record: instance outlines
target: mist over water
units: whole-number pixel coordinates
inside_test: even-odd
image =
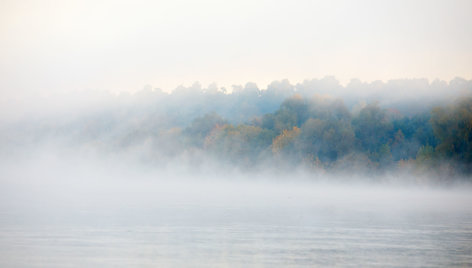
[[[469,133],[466,122],[470,121],[472,83],[459,78],[448,83],[423,83],[419,80],[390,82],[386,84],[356,84],[362,88],[376,87],[380,90],[405,87],[441,88],[421,105],[412,106],[413,99],[390,98],[388,94],[344,94],[355,85],[343,87],[330,77],[293,86],[287,81],[275,81],[262,91],[250,83],[228,94],[215,87],[203,88],[198,84],[168,94],[149,88],[130,96],[103,96],[94,102],[80,101],[69,107],[63,103],[57,107],[24,109],[18,106],[18,113],[2,113],[0,149],[0,267],[177,267],[266,266],[431,267],[472,266],[472,194],[469,143],[463,137]],[[444,99],[440,97],[444,91],[450,92]]]
[[[472,37],[471,0],[355,1],[291,1],[87,0],[0,0],[0,267],[449,267],[472,267]]]
[[[345,176],[340,179],[328,174],[320,175],[295,170],[291,173],[249,172],[212,170],[186,171],[142,168],[135,164],[115,159],[82,158],[50,151],[26,160],[3,161],[0,168],[2,175],[0,195],[0,263],[2,267],[70,267],[99,266],[103,267],[208,266],[366,266],[379,267],[468,266],[472,264],[472,231],[471,186],[463,183],[448,186],[420,185],[407,185],[400,180],[387,180],[375,182],[368,178]]]

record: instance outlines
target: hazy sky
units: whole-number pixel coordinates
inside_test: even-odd
[[[205,86],[212,82],[225,87],[252,81],[264,87],[272,80],[287,78],[294,83],[307,78],[320,78],[332,74],[344,83],[355,77],[365,81],[405,78],[451,79],[457,76],[472,79],[472,1],[433,0],[415,1],[256,1],[252,0],[222,1],[104,1],[88,0],[72,1],[62,0],[54,1],[0,0],[0,84],[1,96],[29,96],[36,93],[92,89],[116,91],[137,90],[148,84],[168,91],[181,84],[189,85],[198,80]]]

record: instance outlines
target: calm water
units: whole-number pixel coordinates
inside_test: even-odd
[[[248,182],[228,183],[207,182],[158,183],[154,182],[120,183],[86,186],[80,183],[65,182],[45,185],[37,184],[20,185],[3,183],[0,221],[0,267],[153,267],[212,266],[259,267],[290,266],[413,267],[472,267],[472,199],[470,190],[446,190],[332,185],[323,185],[308,183],[252,183]]]

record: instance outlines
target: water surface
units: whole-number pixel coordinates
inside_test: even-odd
[[[195,181],[124,181],[84,184],[79,181],[65,181],[53,183],[23,184],[3,182],[0,227],[0,267],[193,267],[204,266],[263,267],[330,266],[353,267],[472,267],[472,215],[470,191],[466,189],[442,189],[411,187],[351,185],[301,182]]]

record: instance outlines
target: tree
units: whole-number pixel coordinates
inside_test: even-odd
[[[354,141],[354,133],[349,123],[342,120],[332,120],[310,119],[302,126],[300,134],[297,139],[297,148],[305,155],[311,155],[315,158],[317,158],[322,162],[331,162],[335,161],[340,157],[348,153],[353,149]]]
[[[446,108],[437,107],[433,109],[432,114],[431,122],[435,135],[439,141],[439,142],[435,149],[438,156],[442,158],[449,158],[463,164],[463,167],[468,170],[472,170],[472,97],[458,101],[457,103]]]
[[[283,130],[281,134],[274,138],[272,144],[272,151],[275,155],[279,155],[283,154],[288,155],[294,153],[295,149],[294,144],[296,138],[300,133],[300,128],[294,126],[292,130]]]
[[[225,120],[215,113],[210,113],[205,115],[202,117],[198,117],[193,120],[190,126],[185,129],[184,133],[188,138],[191,144],[199,146],[203,145],[205,137],[217,126],[226,124],[226,120]]]
[[[216,156],[221,159],[228,160],[236,164],[242,164],[246,166],[254,165],[263,151],[270,147],[273,136],[271,131],[255,126],[244,125],[234,126],[227,124],[222,126],[218,126],[212,130],[210,134],[205,138],[204,148]]]
[[[392,128],[392,126],[388,119],[384,110],[379,107],[377,103],[373,103],[368,105],[360,111],[359,115],[353,119],[352,123],[354,128],[356,138],[358,139],[361,149],[368,152],[369,155],[374,155],[375,153],[379,153],[379,151],[384,144],[388,144],[390,138],[391,138],[389,134]]]

